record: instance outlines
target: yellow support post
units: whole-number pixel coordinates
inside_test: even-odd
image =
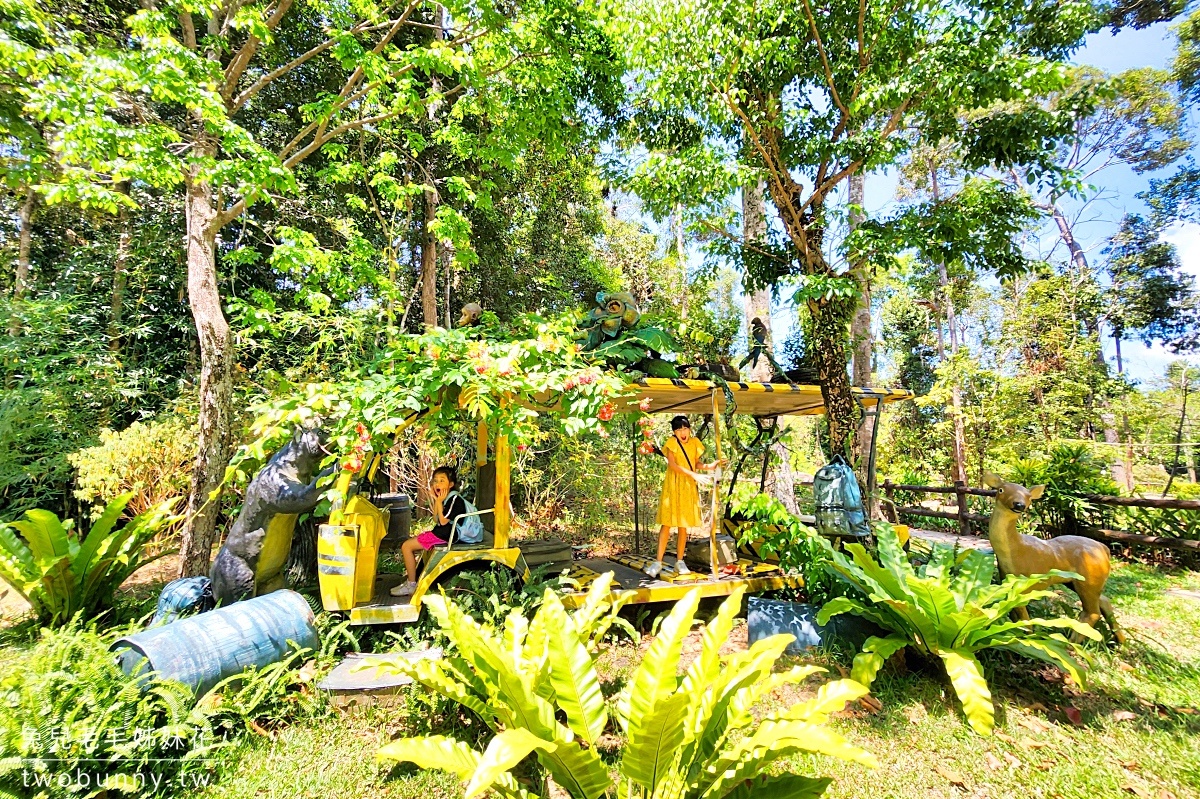
[[[713,482],[711,504],[710,546],[710,563],[711,573],[714,578],[718,577],[717,535],[720,524],[718,516],[718,496],[720,489],[719,481],[720,467],[716,467],[713,472]],[[721,440],[720,417],[718,406],[717,391],[713,390],[712,399],[715,460],[719,461],[721,457]]]
[[[512,515],[510,500],[510,468],[511,464],[510,445],[507,436],[498,431],[494,454],[496,470],[494,517],[494,549],[507,549]]]

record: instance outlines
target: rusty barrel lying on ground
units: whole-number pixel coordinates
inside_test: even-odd
[[[152,672],[159,678],[176,680],[190,686],[198,697],[204,695],[222,680],[254,667],[260,668],[282,660],[298,649],[315,650],[321,645],[314,624],[314,614],[308,603],[301,595],[289,590],[281,590],[133,634],[117,640],[111,647],[121,668],[130,676]]]

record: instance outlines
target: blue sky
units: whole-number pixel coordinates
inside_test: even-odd
[[[1111,72],[1146,66],[1167,68],[1174,52],[1175,38],[1168,25],[1160,24],[1140,31],[1124,30],[1116,35],[1106,32],[1091,36],[1074,60],[1078,63],[1096,66]],[[1136,212],[1144,209],[1144,205],[1135,195],[1149,187],[1149,177],[1161,177],[1170,173],[1170,168],[1161,175],[1137,175],[1125,167],[1113,167],[1096,181],[1115,196],[1097,209],[1103,215],[1100,221],[1082,227],[1080,239],[1086,239],[1087,245],[1097,250],[1124,212]],[[1160,346],[1148,348],[1137,342],[1123,342],[1122,353],[1128,372],[1134,379],[1145,381],[1162,375],[1167,364],[1176,357]],[[1175,245],[1183,266],[1200,281],[1200,226],[1192,224],[1169,229],[1163,238]],[[1111,342],[1105,352],[1112,358]],[[1193,110],[1191,121],[1193,125],[1198,121]]]

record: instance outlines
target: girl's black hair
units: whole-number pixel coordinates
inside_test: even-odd
[[[673,433],[684,427],[691,429],[691,424],[686,415],[678,415],[671,419],[671,428]]]
[[[440,473],[444,474],[453,487],[457,487],[459,483],[458,475],[456,467],[449,465],[438,466],[433,472],[431,476],[435,476]]]

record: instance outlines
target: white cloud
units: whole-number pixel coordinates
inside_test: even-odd
[[[1190,223],[1172,225],[1160,238],[1164,241],[1175,245],[1179,258],[1184,269],[1195,277],[1200,278],[1200,224]]]

